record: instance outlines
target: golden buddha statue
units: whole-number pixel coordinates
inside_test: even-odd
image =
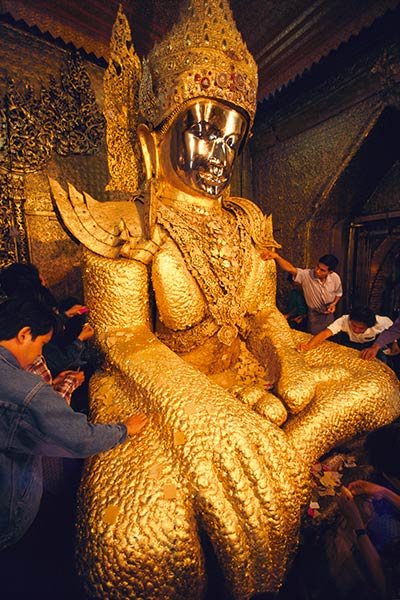
[[[275,262],[260,259],[263,249],[279,246],[273,239],[272,222],[251,201],[230,196],[229,187],[233,164],[250,134],[256,106],[257,68],[236,27],[226,0],[192,0],[166,39],[156,45],[142,66],[131,44],[129,27],[121,10],[114,25],[110,64],[105,77],[106,106],[111,189],[132,192],[132,201],[99,202],[70,186],[65,191],[56,181],[50,181],[54,198],[65,224],[84,246],[83,267],[86,300],[105,361],[105,369],[92,377],[90,406],[92,419],[121,421],[135,409],[149,416],[148,428],[121,446],[87,461],[81,484],[78,520],[78,566],[89,594],[96,598],[161,600],[201,599],[207,582],[201,538],[210,540],[230,592],[236,600],[279,589],[297,543],[301,512],[311,492],[309,474],[312,463],[337,443],[390,422],[400,414],[399,384],[393,373],[381,362],[363,362],[354,350],[326,343],[303,355],[295,349],[307,335],[290,329],[275,304],[276,282]]]

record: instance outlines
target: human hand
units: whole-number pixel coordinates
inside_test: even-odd
[[[396,356],[400,354],[400,350],[399,341],[395,340],[392,344],[389,345],[390,349],[389,353],[387,353],[391,356]]]
[[[137,433],[147,424],[148,420],[145,414],[137,414],[129,417],[125,422],[128,431],[128,435],[133,435]]]
[[[371,497],[376,500],[380,500],[385,496],[386,488],[368,481],[362,480],[357,480],[349,484],[349,489],[354,496],[363,494]]]
[[[335,303],[331,303],[327,308],[325,312],[325,314],[330,314],[334,313],[336,308],[336,304]]]
[[[297,347],[298,351],[303,352],[301,351],[306,351],[310,350],[311,346],[310,347],[310,342],[301,342]]]
[[[80,334],[77,336],[79,340],[84,341],[85,341],[93,337],[94,333],[94,329],[93,328],[90,324],[86,323],[85,323]]]
[[[362,359],[367,360],[371,360],[375,358],[380,348],[375,343],[371,346],[361,351],[360,356]]]
[[[276,251],[268,249],[265,249],[260,255],[261,259],[263,260],[276,259],[278,255]]]
[[[79,386],[84,382],[85,378],[84,372],[82,371],[70,370],[66,370],[61,372],[53,379],[53,386],[56,386],[60,384],[64,381],[66,377],[72,375]]]
[[[80,304],[76,304],[64,312],[65,315],[70,318],[76,315],[81,314],[82,314],[83,309],[87,308],[84,305]]]
[[[364,529],[365,526],[363,521],[359,510],[354,500],[353,494],[349,489],[344,486],[342,486],[341,492],[336,498],[338,506],[346,520],[349,526],[353,529]]]

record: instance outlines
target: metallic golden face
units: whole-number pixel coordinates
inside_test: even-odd
[[[171,165],[180,182],[193,191],[208,195],[213,197],[220,196],[229,183],[231,178],[233,165],[247,129],[247,122],[245,117],[234,109],[212,100],[199,99],[177,118],[171,129],[170,146]]]

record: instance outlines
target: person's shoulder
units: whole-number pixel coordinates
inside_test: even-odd
[[[332,323],[327,326],[327,328],[331,330],[334,334],[339,333],[339,332],[344,330],[346,332],[349,327],[349,315],[347,314],[348,315],[343,315],[334,320]]]
[[[296,275],[293,277],[294,281],[302,286],[305,285],[306,287],[309,283],[309,282],[313,280],[313,273],[312,269],[305,269],[296,267]]]
[[[336,319],[335,320],[334,322],[336,322],[344,324],[348,324],[349,322],[349,314],[346,314],[342,315]]]
[[[3,388],[7,386],[8,384],[11,385],[16,381],[18,381],[25,372],[21,367],[16,358],[8,349],[0,345],[0,381]]]
[[[387,328],[394,324],[393,323],[392,319],[386,316],[376,315],[376,321],[378,325],[381,325],[385,327],[386,328]]]
[[[328,273],[328,276],[335,280],[340,282],[341,280],[341,278],[339,274],[335,271],[332,271]]]
[[[342,283],[340,275],[335,271],[330,271],[332,272],[328,273],[327,279],[330,283],[330,285],[334,287],[336,292],[338,295],[342,295],[343,292],[342,287]]]
[[[2,400],[22,405],[32,402],[35,397],[43,390],[48,389],[52,390],[52,387],[43,380],[39,375],[31,373],[17,366],[11,365],[5,366],[0,364],[0,388]]]

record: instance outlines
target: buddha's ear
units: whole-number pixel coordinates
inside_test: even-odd
[[[140,124],[137,129],[137,133],[144,160],[146,179],[151,180],[157,175],[158,169],[157,141],[155,132],[150,130],[148,126],[144,124]]]

